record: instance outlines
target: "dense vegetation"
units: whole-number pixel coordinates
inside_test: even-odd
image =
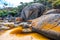
[[[59,7],[60,5],[60,0],[33,0],[33,2],[26,3],[20,2],[21,6],[20,4],[19,6],[14,8],[10,7],[5,7],[5,6],[9,5],[7,3],[3,3],[4,5],[4,8],[2,9],[0,9],[0,17],[5,17],[9,14],[13,15],[11,16],[16,16],[20,15],[20,14],[22,10],[25,6],[30,5],[33,3],[41,3],[45,5],[47,9],[51,9],[56,7],[55,6]]]

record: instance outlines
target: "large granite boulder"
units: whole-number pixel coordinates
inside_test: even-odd
[[[56,40],[60,40],[60,13],[58,12],[55,13],[54,11],[51,13],[52,12],[48,12],[49,14],[44,15],[40,17],[33,20],[32,21],[31,25],[32,25],[33,30],[44,35],[48,37]]]
[[[29,6],[27,6],[22,10],[21,15],[21,19],[22,17],[24,21],[25,21],[29,20],[34,19],[41,16],[45,10],[45,6],[43,4],[39,3],[34,3]]]

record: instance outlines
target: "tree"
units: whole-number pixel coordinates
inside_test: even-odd
[[[35,4],[36,2],[37,4],[38,0],[33,0]]]
[[[5,6],[9,5],[4,1],[6,0],[0,0],[1,4],[2,2],[4,9],[5,7]]]
[[[52,4],[53,8],[57,8],[60,9],[60,0],[57,0]]]
[[[5,3],[4,2],[4,6],[7,6],[9,4]]]

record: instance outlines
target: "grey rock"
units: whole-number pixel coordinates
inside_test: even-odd
[[[22,10],[21,14],[21,18],[22,18],[26,21],[32,19],[34,19],[41,16],[45,10],[45,6],[43,4],[39,3],[34,3],[29,6],[27,6]]]

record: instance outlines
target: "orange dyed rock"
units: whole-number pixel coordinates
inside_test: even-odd
[[[46,14],[48,15],[44,15],[40,17],[33,20],[32,19],[32,23],[31,24],[33,29],[39,33],[40,33],[48,37],[53,39],[58,40],[60,39],[59,36],[60,38],[60,27],[56,27],[59,25],[60,21],[60,14]]]
[[[0,36],[0,40],[51,40],[49,39],[44,36],[37,33],[20,33],[22,32],[22,28],[20,27],[16,28],[15,28],[7,31],[3,34]]]
[[[15,20],[19,22],[22,22],[23,21],[22,18],[18,17],[15,19]]]

